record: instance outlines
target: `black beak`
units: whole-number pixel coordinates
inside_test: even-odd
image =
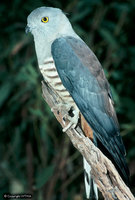
[[[27,35],[30,31],[30,27],[27,25],[25,28],[25,32]]]

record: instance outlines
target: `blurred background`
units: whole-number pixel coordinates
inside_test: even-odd
[[[121,132],[127,151],[127,161],[130,169],[131,177],[131,190],[135,195],[135,101],[135,25],[135,0],[112,0],[108,1],[102,0],[69,0],[65,1],[61,0],[29,0],[25,1],[19,0],[14,0],[10,1],[5,0],[4,3],[0,2],[0,65],[0,200],[2,197],[3,193],[29,193],[33,195],[33,200],[80,200],[85,199],[85,195],[83,179],[82,157],[78,151],[73,147],[66,134],[62,133],[60,125],[59,125],[42,97],[41,85],[42,77],[39,72],[34,47],[33,39],[31,35],[25,35],[25,28],[28,14],[34,9],[41,6],[47,6],[58,7],[68,14],[68,16],[75,30],[90,47],[95,53],[102,65],[110,83],[120,124]]]

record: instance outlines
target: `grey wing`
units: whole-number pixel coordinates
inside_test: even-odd
[[[93,130],[95,135],[102,144],[107,150],[110,154],[120,171],[123,178],[127,182],[128,173],[128,169],[124,157],[125,153],[125,149],[119,132],[119,127],[115,111],[113,107],[113,101],[111,95],[109,84],[105,77],[103,70],[99,62],[96,57],[93,53],[83,41],[72,37],[63,37],[55,40],[52,45],[52,54],[57,70],[62,82],[65,87],[69,92],[79,108],[81,112]]]

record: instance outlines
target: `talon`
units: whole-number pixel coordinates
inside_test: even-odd
[[[64,132],[65,132],[73,125],[71,121],[66,127],[61,130]]]

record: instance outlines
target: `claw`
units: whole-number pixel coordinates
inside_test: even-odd
[[[64,127],[62,131],[65,132],[69,129],[73,128],[73,130],[76,126],[78,122],[79,115],[79,111],[77,107],[75,106],[73,106],[66,104],[59,103],[56,108],[55,106],[51,108],[52,113],[53,112],[55,111],[59,112],[56,114],[60,114],[58,113],[64,110],[66,114],[64,114],[63,119],[63,124],[67,126]],[[68,125],[66,125],[66,120],[67,121],[69,121]]]
[[[64,132],[65,132],[70,128],[72,128],[70,127],[74,124],[71,122],[69,122],[69,123],[66,127],[61,130]]]
[[[69,122],[69,123],[65,128],[64,127],[62,131],[65,132],[69,129],[73,128],[73,129],[78,125],[73,123],[74,122]]]

